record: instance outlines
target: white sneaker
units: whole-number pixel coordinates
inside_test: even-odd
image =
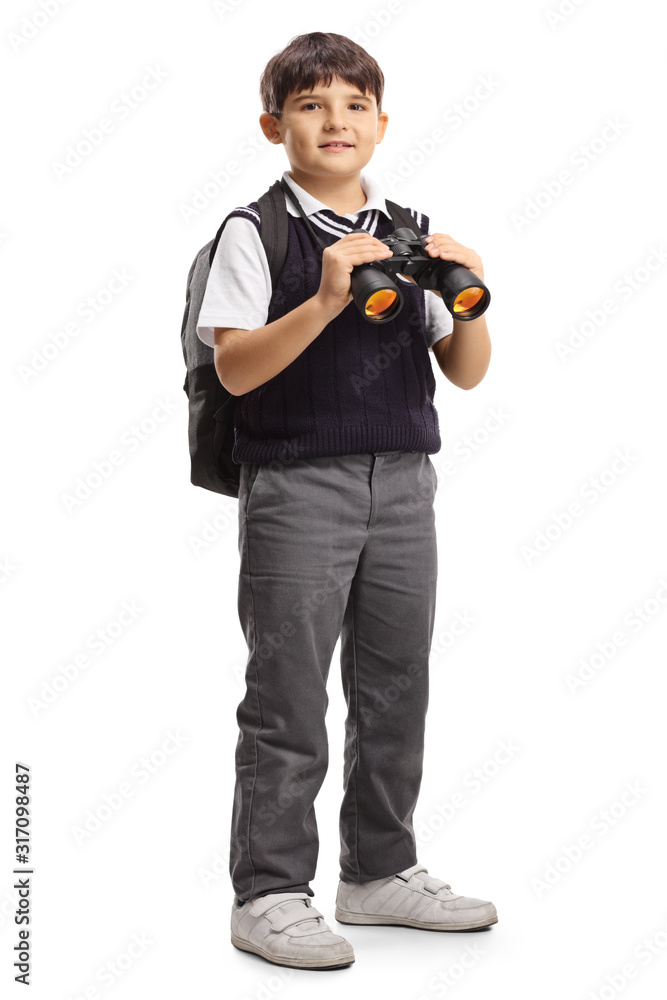
[[[306,969],[328,969],[352,964],[355,960],[353,948],[347,940],[331,931],[321,914],[312,904],[310,896],[304,892],[284,892],[252,898],[239,908],[235,897],[231,917],[231,942],[236,948],[256,954],[277,965]]]
[[[435,930],[466,930],[484,927],[498,922],[496,907],[491,902],[452,893],[450,885],[430,876],[424,866],[417,864],[398,874],[362,884],[339,882],[336,901],[335,918],[341,922],[351,924],[383,925],[390,924]]]

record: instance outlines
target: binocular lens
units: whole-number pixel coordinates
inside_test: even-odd
[[[458,294],[455,299],[453,305],[453,310],[454,314],[464,314],[472,310],[480,301],[484,295],[484,289],[474,286],[465,289]]]
[[[365,303],[364,309],[366,316],[375,318],[389,316],[394,312],[399,301],[398,292],[388,289],[380,289],[371,294],[367,299]]]

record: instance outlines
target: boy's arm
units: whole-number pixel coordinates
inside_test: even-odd
[[[391,256],[391,250],[379,240],[367,233],[356,232],[348,234],[323,251],[321,282],[317,293],[294,309],[278,319],[257,329],[214,327],[214,364],[221,383],[232,395],[239,396],[251,391],[277,375],[296,359],[323,330],[352,300],[350,277],[354,266]]]
[[[465,321],[454,319],[453,332],[437,341],[432,348],[441,370],[448,380],[460,388],[465,389],[474,388],[484,377],[488,369],[491,353],[491,346],[485,314],[475,320]]]
[[[228,219],[219,241],[209,274],[197,322],[197,334],[201,342],[214,349],[214,327],[255,328],[266,323],[271,298],[272,286],[268,260],[257,227],[251,218],[238,215]]]
[[[454,316],[452,333],[437,341],[432,348],[434,354],[443,373],[452,383],[463,389],[471,389],[481,382],[488,369],[491,353],[491,344],[486,321],[486,313],[474,320],[466,321],[457,320]],[[425,249],[432,256],[454,261],[466,267],[484,281],[484,273],[481,259],[477,253],[455,241],[449,235],[436,233],[428,236]]]
[[[337,313],[329,311],[315,295],[277,320],[257,329],[251,330],[228,328],[214,328],[214,364],[221,383],[232,395],[240,396],[263,384],[287,367],[321,332]]]

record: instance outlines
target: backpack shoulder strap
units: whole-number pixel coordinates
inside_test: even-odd
[[[199,340],[196,327],[210,271],[221,236],[227,221],[236,214],[249,212],[259,229],[262,242],[266,252],[274,291],[287,254],[289,231],[285,195],[277,181],[256,203],[231,213],[224,219],[214,238],[199,251],[189,270],[186,286],[186,301],[181,330],[181,338],[186,370],[184,389],[188,398],[188,429],[192,484],[232,497],[239,496],[240,467],[232,458],[235,439],[234,431],[236,398],[223,387],[215,370],[213,349]]]
[[[255,224],[259,227],[259,218],[258,213],[252,206],[257,203],[251,203],[251,206],[242,206],[231,211],[225,218],[219,228],[213,240],[207,244],[209,270],[212,267],[218,245],[224,229],[228,221],[235,216],[242,215],[246,218],[250,216],[255,216],[258,220]]]
[[[428,235],[429,218],[423,214],[415,212],[414,216],[410,209],[400,206],[392,201],[386,199],[386,204],[388,209],[391,214],[395,224],[395,228],[409,228],[421,235]]]
[[[286,259],[289,239],[289,225],[284,193],[278,180],[257,201],[260,220],[259,228],[261,241],[266,254],[274,293]],[[209,255],[209,269],[212,265],[219,241],[228,219],[225,218],[210,246]]]
[[[274,292],[287,255],[289,233],[288,215],[285,202],[285,198],[280,181],[276,181],[267,192],[258,199],[258,204],[261,220],[260,237],[266,253]]]

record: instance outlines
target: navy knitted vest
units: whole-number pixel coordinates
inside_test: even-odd
[[[399,278],[404,299],[403,307],[394,320],[377,325],[364,319],[352,301],[282,372],[236,399],[233,460],[240,463],[288,462],[304,458],[385,451],[439,452],[441,445],[438,417],[433,401],[436,385],[426,340],[424,289]],[[321,251],[301,217],[289,215],[289,239],[287,257],[271,302],[267,323],[275,321],[317,293],[321,277]],[[325,245],[330,245],[354,229],[365,228],[379,239],[394,231],[392,222],[378,211],[361,211],[355,224],[327,209],[309,218]],[[257,202],[229,213],[251,219],[260,230]],[[428,233],[428,218],[410,210],[424,234]]]

